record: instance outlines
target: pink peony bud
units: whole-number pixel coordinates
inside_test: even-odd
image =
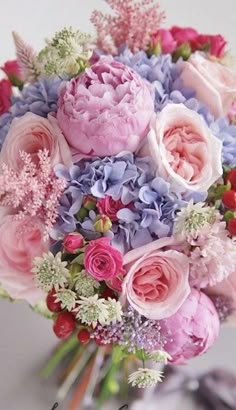
[[[212,302],[209,297],[195,289],[192,289],[191,293],[177,312],[172,316],[164,320],[160,321],[161,331],[162,336],[167,342],[165,345],[165,349],[172,357],[171,364],[183,364],[189,359],[204,353],[213,345],[219,334],[220,324],[219,317],[213,303]]]
[[[66,235],[63,241],[63,246],[65,251],[72,254],[77,253],[77,251],[83,247],[85,243],[85,241],[83,237],[80,233],[70,233]]]

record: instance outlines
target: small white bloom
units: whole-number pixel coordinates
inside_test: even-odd
[[[89,275],[87,273],[84,269],[80,272],[76,273],[75,278],[74,276],[75,287],[76,291],[79,296],[88,297],[92,296],[95,294],[96,288],[97,290],[100,286],[99,282]]]
[[[144,368],[139,368],[138,371],[134,372],[129,376],[128,381],[132,386],[133,387],[137,386],[139,388],[145,388],[155,386],[157,383],[162,382],[163,374],[164,373],[156,370]]]
[[[118,321],[121,322],[123,313],[122,310],[121,303],[115,299],[113,299],[109,297],[105,302],[108,308],[108,312],[109,316],[107,322],[107,324],[113,323]]]
[[[101,298],[99,299],[97,294],[95,295],[87,298],[83,297],[82,296],[78,302],[79,306],[76,310],[77,312],[76,318],[77,318],[82,321],[81,322],[90,326],[91,325],[95,327],[99,321],[101,325],[105,325],[107,322],[109,315],[108,307],[106,303],[105,299]]]
[[[185,237],[191,236],[196,237],[203,227],[209,224],[214,223],[217,218],[218,212],[215,208],[209,207],[204,207],[204,203],[200,202],[194,205],[192,199],[185,208],[182,208],[175,218],[174,229],[174,234],[184,235]]]
[[[148,354],[148,358],[156,362],[167,364],[169,360],[173,359],[172,358],[170,354],[163,350],[157,350],[156,352],[150,353]]]
[[[69,289],[59,289],[57,293],[56,294],[56,302],[61,302],[61,305],[62,309],[66,309],[69,311],[73,310],[75,308],[76,304],[76,300],[77,296],[75,292]]]
[[[35,274],[36,280],[40,288],[47,292],[51,290],[53,287],[57,290],[64,285],[67,281],[69,277],[69,271],[66,267],[68,262],[61,260],[62,255],[60,251],[55,257],[51,252],[47,252],[49,253],[44,253],[42,257],[35,257],[34,262],[34,266],[32,272]]]

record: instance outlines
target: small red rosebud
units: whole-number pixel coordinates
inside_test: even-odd
[[[233,190],[229,190],[225,192],[224,191],[222,198],[223,205],[227,208],[232,210],[236,209],[236,192]]]
[[[227,225],[229,231],[232,236],[236,236],[236,218],[234,217],[235,218],[230,219],[228,223],[228,227]]]
[[[65,236],[63,242],[63,246],[65,251],[72,254],[76,253],[76,252],[84,246],[85,242],[84,238],[83,237],[80,233],[74,232],[76,233],[70,233]]]
[[[90,339],[90,332],[86,329],[82,329],[78,332],[77,337],[78,339],[81,344],[85,344],[89,343]]]
[[[48,294],[46,299],[46,303],[48,308],[51,312],[57,313],[61,311],[61,302],[56,302],[57,297],[53,288]]]
[[[234,190],[236,190],[236,168],[235,168],[230,171],[228,173],[226,177],[226,180],[230,182],[231,184],[231,188]]]
[[[53,326],[53,330],[57,337],[61,339],[65,339],[69,337],[73,332],[76,324],[75,319],[71,313],[65,311],[58,314]]]

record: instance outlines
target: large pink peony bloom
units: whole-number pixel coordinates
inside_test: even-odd
[[[176,364],[183,364],[189,359],[204,353],[213,345],[219,334],[220,324],[219,317],[213,304],[209,298],[205,294],[194,289],[192,289],[191,293],[176,314],[169,318],[160,322],[162,336],[166,338],[165,350],[173,357],[171,363]]]
[[[148,137],[148,141],[140,151],[140,155],[151,155],[157,168],[157,175],[161,176],[166,179],[177,192],[195,191],[204,192],[223,174],[221,158],[222,144],[212,133],[200,115],[181,104],[168,104],[157,116]]]
[[[96,63],[89,68],[81,75],[66,84],[59,97],[57,118],[60,126],[68,142],[73,149],[77,159],[86,156],[100,156],[115,155],[124,150],[134,152],[148,133],[150,119],[154,111],[154,101],[148,86],[140,76],[131,69],[119,62],[115,61],[110,57],[103,57]]]
[[[20,156],[20,152],[23,151],[31,155],[32,160],[37,164],[39,160],[38,155],[37,155],[39,151],[44,149],[48,151],[52,166],[62,163],[69,167],[72,163],[72,159],[70,150],[66,141],[58,126],[55,118],[51,116],[47,119],[31,113],[27,113],[22,117],[14,120],[11,126],[2,148],[0,156],[0,163],[4,163],[13,169],[19,171],[22,166],[22,161]]]
[[[175,313],[182,305],[190,293],[190,287],[188,282],[189,272],[189,266],[188,257],[176,250],[163,250],[164,246],[174,246],[173,238],[163,238],[143,247],[134,250],[126,254],[124,258],[124,264],[127,271],[123,284],[123,299],[126,299],[132,307],[142,315],[150,319],[158,320],[169,317]]]
[[[44,298],[43,293],[36,286],[31,269],[33,265],[33,260],[35,256],[40,256],[49,249],[49,244],[44,238],[44,226],[37,218],[27,217],[18,220],[13,216],[3,216],[0,225],[0,283],[4,290],[6,290],[13,299],[23,299],[33,305]]]
[[[221,63],[207,58],[203,53],[197,52],[192,54],[188,61],[180,61],[177,65],[180,71],[180,77],[184,86],[188,88],[193,89],[196,93],[196,98],[208,107],[216,118],[225,115],[231,107],[232,103],[236,96],[236,73]]]

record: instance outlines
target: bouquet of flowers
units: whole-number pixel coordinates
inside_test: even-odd
[[[84,409],[97,397],[100,403],[112,394],[127,388],[127,380],[133,386],[144,388],[161,382],[163,374],[151,363],[179,364],[206,352],[214,343],[219,333],[221,323],[232,320],[236,303],[236,125],[236,75],[231,68],[233,61],[226,49],[226,42],[222,36],[200,34],[193,28],[160,28],[165,15],[153,0],[106,0],[113,10],[111,16],[95,11],[91,18],[97,33],[96,38],[67,27],[55,34],[38,54],[14,32],[17,62],[7,62],[3,68],[8,78],[0,81],[0,169],[0,273],[1,295],[9,298],[26,300],[34,309],[53,320],[53,331],[62,340],[43,372],[47,376],[64,357],[72,358],[63,375],[59,396],[65,395],[73,384],[79,380],[70,409],[75,409],[84,397]]]

